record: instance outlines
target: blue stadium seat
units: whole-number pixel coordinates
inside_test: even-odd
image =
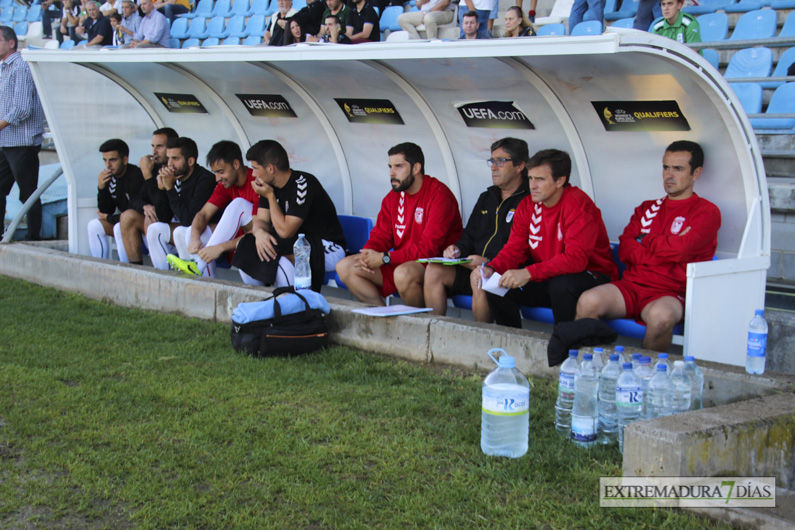
[[[0,23],[6,24],[12,20],[14,14],[15,8],[14,6],[10,6],[2,9],[2,12],[0,12]]]
[[[603,13],[606,20],[619,20],[613,16],[617,12],[616,7],[617,0],[606,0],[605,5],[603,9]]]
[[[231,0],[216,0],[215,4],[212,10],[208,13],[201,14],[206,18],[212,18],[220,16],[223,17],[229,17],[231,9]]]
[[[552,23],[540,27],[537,32],[537,36],[552,35],[562,36],[566,35],[565,25],[561,23]]]
[[[240,37],[228,37],[222,41],[221,44],[224,45],[240,45],[241,41]]]
[[[620,335],[627,337],[636,338],[640,339],[644,337],[646,329],[645,324],[629,319],[616,319],[614,320],[605,320],[605,323]],[[673,334],[676,336],[680,336],[684,335],[684,323],[679,323],[674,327]]]
[[[701,29],[701,37],[703,42],[724,41],[728,36],[729,23],[728,16],[724,13],[712,13],[696,17]]]
[[[75,46],[75,42],[73,40],[69,39],[65,39],[61,44],[59,48],[62,50],[68,50],[74,47]]]
[[[778,36],[781,37],[795,37],[795,10],[788,15],[788,16]]]
[[[191,21],[190,25],[188,29],[188,38],[204,39],[209,36],[207,30],[206,23],[206,19],[201,17],[197,17]],[[185,47],[183,43],[183,48]]]
[[[226,37],[233,37],[242,38],[246,36],[245,29],[245,16],[241,15],[234,15],[229,21],[226,27],[225,34]]]
[[[27,15],[25,20],[28,22],[33,22],[40,21],[42,12],[42,6],[37,4],[38,5],[33,5],[29,7]]]
[[[249,0],[235,0],[232,5],[232,7],[228,16],[232,17],[239,16],[246,16],[250,8]]]
[[[15,5],[14,4],[14,0],[0,0],[0,9]]]
[[[183,39],[188,38],[188,34],[189,20],[185,18],[180,17],[175,19],[171,27],[170,32],[170,38]]]
[[[769,0],[739,0],[738,3],[728,5],[723,9],[727,13],[742,13],[761,9],[769,6]]]
[[[620,10],[610,13],[605,12],[605,19],[608,20],[618,20],[618,19],[634,17],[637,12],[639,0],[624,0],[621,5]]]
[[[728,79],[754,77],[768,77],[772,70],[772,50],[763,47],[761,48],[747,48],[737,51],[732,57],[723,76]]]
[[[787,113],[795,113],[795,82],[790,82],[779,86],[774,93],[764,114]],[[765,129],[792,130],[795,128],[795,118],[755,118],[750,120],[752,126],[754,130]]]
[[[259,15],[269,16],[278,11],[277,0],[251,0],[251,8],[247,14],[249,17]]]
[[[220,39],[216,37],[210,37],[206,39],[201,43],[201,47],[219,46],[220,44]]]
[[[213,0],[199,0],[193,12],[183,14],[178,17],[182,18],[193,19],[202,16],[202,17],[207,16],[212,12],[213,4]]]
[[[200,40],[197,38],[189,38],[184,41],[181,46],[183,49],[191,47],[196,47],[200,46]]]
[[[369,235],[373,227],[372,220],[368,218],[348,215],[337,215],[342,227],[347,247],[346,253],[351,254],[357,253],[362,249],[369,239]],[[324,283],[328,283],[333,278],[339,287],[346,288],[336,272],[326,272]]]
[[[777,22],[777,13],[773,10],[757,10],[745,13],[739,19],[729,40],[741,40],[770,38],[776,36]]]
[[[23,22],[27,19],[28,7],[24,6],[17,5],[14,11],[13,16],[11,20],[16,23],[17,22]]]
[[[581,22],[570,32],[571,36],[577,36],[598,35],[602,34],[603,29],[601,21],[591,20]]]
[[[256,36],[261,38],[264,36],[265,30],[266,19],[264,15],[255,15],[250,17],[246,26],[245,33],[246,37]]]
[[[629,17],[616,20],[610,27],[618,28],[633,29],[634,25],[634,17]]]
[[[781,56],[772,74],[772,77],[783,77],[787,76],[788,69],[795,61],[795,46],[785,51]],[[761,83],[762,88],[769,89],[776,89],[784,83],[772,81]]]
[[[179,39],[172,37],[169,40],[169,48],[173,49],[177,49],[180,48],[180,44]]]
[[[686,6],[681,10],[692,15],[699,15],[711,13],[722,10],[727,6],[731,5],[737,1],[735,0],[701,0],[698,6]]]
[[[742,106],[747,114],[760,113],[762,109],[763,97],[763,91],[761,86],[756,83],[730,83],[730,85],[740,102]]]
[[[220,39],[226,37],[226,30],[225,32],[226,21],[225,16],[218,15],[208,20],[209,21],[206,28],[206,33],[209,38],[216,38]]]
[[[770,7],[775,10],[788,9],[795,9],[795,0],[770,0]]]
[[[256,45],[261,44],[262,40],[262,36],[256,35],[250,35],[245,38],[242,42],[243,45]]]
[[[302,9],[307,6],[306,0],[293,0],[292,2],[292,6],[296,11],[300,11]]]
[[[22,37],[26,36],[29,28],[28,22],[18,22],[14,24],[14,30],[18,37]]]
[[[713,49],[702,49],[701,52],[703,57],[717,70],[719,69],[719,54],[717,50]]]
[[[387,30],[394,32],[401,31],[401,28],[397,21],[398,18],[404,11],[402,6],[389,6],[385,8],[383,13],[380,17],[379,23],[381,31]]]

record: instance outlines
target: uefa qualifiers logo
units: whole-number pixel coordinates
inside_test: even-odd
[[[711,508],[744,507],[776,507],[775,477],[600,477],[600,507],[706,507]]]

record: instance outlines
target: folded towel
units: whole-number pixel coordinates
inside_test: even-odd
[[[293,293],[286,293],[274,298],[262,301],[245,303],[241,303],[233,310],[232,319],[236,324],[244,324],[255,321],[269,319],[274,317],[274,300],[278,300],[282,315],[286,315],[300,312],[305,310],[306,306],[303,300]],[[307,289],[302,289],[298,291],[304,297],[311,308],[320,310],[323,314],[328,314],[330,310],[329,304],[321,294]]]

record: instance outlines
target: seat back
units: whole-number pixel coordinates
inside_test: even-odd
[[[25,20],[28,22],[35,22],[41,20],[42,12],[42,6],[38,4],[29,7],[27,15]]]
[[[779,37],[795,37],[795,11],[792,11],[788,16],[779,34]]]
[[[201,47],[205,47],[216,46],[220,45],[220,39],[216,37],[210,37],[206,39],[201,43]]]
[[[621,28],[632,29],[634,25],[634,17],[626,17],[628,18],[623,18],[615,21],[610,27]]]
[[[401,31],[401,27],[398,23],[397,19],[404,11],[402,6],[389,6],[384,9],[379,21],[381,31],[387,30],[394,32]]]
[[[64,50],[68,50],[74,47],[76,43],[72,40],[70,39],[66,39],[60,44],[60,49]]]
[[[228,37],[221,42],[222,45],[240,45],[242,40],[238,37]]]
[[[231,37],[245,37],[245,17],[242,15],[234,15],[229,21],[225,30],[225,34]]]
[[[196,47],[200,45],[200,40],[197,38],[190,38],[185,40],[182,44],[182,48]]]
[[[566,34],[565,29],[565,25],[562,23],[555,23],[551,24],[547,24],[539,28],[537,32],[537,36],[551,35],[555,35],[562,36]]]
[[[699,16],[697,20],[701,29],[701,37],[703,42],[724,41],[728,36],[729,21],[728,17],[725,13],[712,13]]]
[[[717,50],[713,49],[702,49],[701,52],[704,58],[717,70],[719,69],[719,54]]]
[[[203,38],[206,31],[206,19],[201,17],[197,17],[191,21],[190,25],[188,29],[188,38]],[[183,48],[185,47],[183,42]]]
[[[188,34],[189,19],[184,18],[176,18],[173,23],[170,30],[170,37],[179,39],[187,38]]]
[[[250,17],[248,23],[246,27],[245,32],[246,37],[253,36],[263,37],[265,30],[265,15],[255,15]]]
[[[250,8],[249,0],[235,0],[230,11],[230,16],[234,17],[238,15],[242,16],[246,16]]]
[[[602,33],[603,29],[602,22],[594,20],[580,22],[571,32],[571,36],[575,36],[598,35]]]
[[[729,83],[738,98],[746,113],[751,114],[756,113],[760,113],[762,109],[763,93],[762,87],[756,83]]]
[[[373,223],[371,219],[363,217],[344,215],[337,215],[342,227],[346,242],[347,250],[350,253],[358,253],[368,241],[370,232],[373,227]]]
[[[24,22],[26,19],[28,11],[28,7],[26,6],[17,5],[12,18],[12,22]]]
[[[222,16],[218,15],[210,19],[206,29],[210,37],[214,37],[219,39],[226,37],[225,31],[226,19]]]
[[[14,30],[18,37],[25,37],[28,32],[29,26],[28,22],[18,22],[14,24]]]
[[[206,17],[207,18],[215,17],[219,16],[224,17],[230,16],[229,14],[231,10],[231,0],[216,0],[215,4],[212,10]]]
[[[755,10],[743,14],[739,20],[729,40],[741,40],[770,38],[776,36],[777,22],[777,15],[775,11],[771,10]]]
[[[724,77],[728,79],[750,77],[765,77],[769,76],[772,70],[772,53],[770,49],[766,48],[746,48],[736,52],[728,64]]]
[[[242,42],[243,45],[257,45],[261,44],[262,40],[262,37],[258,35],[250,35],[245,38]]]

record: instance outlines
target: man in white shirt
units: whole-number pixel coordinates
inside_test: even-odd
[[[398,18],[398,22],[403,30],[409,32],[410,39],[415,40],[421,38],[416,28],[421,25],[425,24],[426,34],[428,39],[433,39],[437,38],[437,34],[438,26],[453,22],[454,16],[453,6],[449,0],[417,0],[416,5],[420,10],[401,14]]]

